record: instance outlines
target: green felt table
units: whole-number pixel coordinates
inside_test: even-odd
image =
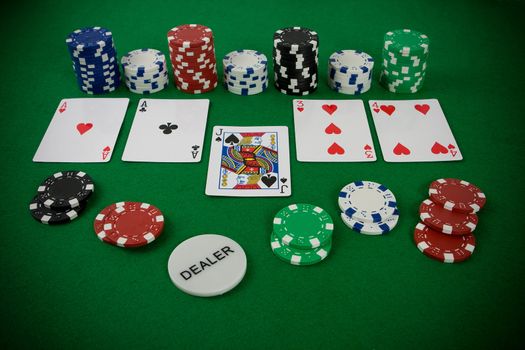
[[[2,29],[0,135],[2,155],[0,181],[2,192],[0,260],[1,311],[0,344],[1,348],[69,348],[278,349],[362,348],[367,349],[419,348],[434,349],[513,349],[523,345],[520,321],[524,313],[525,239],[522,227],[523,191],[523,41],[520,35],[522,2],[504,1],[258,1],[83,1],[4,3],[0,24]],[[380,60],[383,34],[388,30],[407,27],[423,31],[431,40],[428,74],[423,90],[411,96],[389,93],[377,83],[379,67],[371,91],[358,98],[367,99],[438,98],[464,156],[464,161],[436,163],[387,163],[381,157],[374,163],[297,163],[291,97],[270,89],[263,94],[247,97],[232,95],[221,88],[202,96],[188,96],[171,86],[152,98],[207,98],[211,100],[202,161],[197,164],[125,163],[121,158],[139,97],[121,87],[107,97],[128,97],[131,101],[110,163],[95,164],[32,163],[32,157],[61,98],[87,97],[77,88],[64,40],[69,31],[85,26],[99,25],[111,29],[119,55],[143,46],[167,51],[166,31],[182,23],[201,23],[213,28],[217,58],[234,49],[252,48],[271,56],[273,31],[284,26],[301,25],[318,31],[320,39],[320,87],[311,99],[355,99],[332,91],[326,86],[325,62],[335,49],[361,49]],[[206,197],[204,191],[212,126],[219,125],[285,125],[290,128],[293,192],[290,198],[232,198]],[[461,264],[443,264],[423,256],[412,241],[420,202],[427,197],[428,183],[440,177],[459,177],[475,183],[484,190],[489,200],[479,216],[476,249],[471,259]],[[238,287],[221,297],[199,298],[183,293],[172,284],[167,272],[167,258],[178,243],[202,232],[228,235],[243,246],[249,261],[245,278]],[[313,203],[329,211],[335,223],[332,253],[321,264],[303,268],[289,265],[274,257],[269,246],[273,215],[283,206],[296,202]],[[336,194],[344,184],[362,178],[387,184],[397,196],[401,218],[398,226],[391,234],[380,237],[363,236],[349,230],[340,220]],[[96,180],[96,192],[82,216],[70,224],[52,227],[38,223],[30,217],[27,206],[41,180],[54,172],[69,169],[83,169]],[[160,207],[166,218],[165,232],[156,242],[140,249],[127,250],[99,242],[91,225],[98,211],[110,203],[124,200],[146,201]],[[370,113],[366,108],[375,146],[380,149]]]

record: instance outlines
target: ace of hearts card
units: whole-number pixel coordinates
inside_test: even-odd
[[[40,144],[33,158],[33,162],[73,162],[77,163],[100,162],[108,162],[111,158],[114,148],[129,102],[129,98],[77,98],[73,99],[64,99],[60,102]]]
[[[449,126],[447,120],[437,99],[426,99],[424,100],[370,100],[369,103],[384,159],[388,162],[426,162],[449,161],[458,161],[463,159],[461,152]]]
[[[288,128],[284,126],[239,127],[233,126],[215,126],[213,131],[205,194],[211,196],[254,197],[275,197],[291,195],[291,182],[288,132]]]

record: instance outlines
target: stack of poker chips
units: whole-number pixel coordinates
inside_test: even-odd
[[[178,89],[184,92],[192,94],[198,94],[212,91],[217,85],[218,79],[217,75],[213,36],[211,29],[205,26],[196,24],[188,24],[175,27],[170,30],[167,35],[170,54],[170,58],[173,70],[175,84]]]
[[[383,235],[393,230],[397,224],[399,219],[399,212],[397,208],[397,203],[393,192],[384,185],[370,181],[355,181],[343,187],[339,193],[338,202],[340,208],[342,212],[341,217],[343,221],[348,227],[357,232],[366,235]]]
[[[290,95],[307,95],[314,92],[317,88],[318,78],[318,34],[308,29],[299,27],[291,27],[278,30],[274,33],[273,59],[275,86],[282,93]]]
[[[121,58],[121,62],[125,78],[126,85],[131,92],[142,94],[151,94],[162,90],[167,87],[169,82],[168,73],[165,56],[162,52],[154,49],[138,49],[129,52]]]
[[[127,248],[134,248],[146,245],[151,243],[163,233],[164,223],[164,217],[160,209],[148,203],[140,202],[118,202],[105,207],[96,217],[94,221],[94,232],[101,241],[117,246]]]
[[[68,35],[66,39],[66,43],[73,63],[73,69],[76,75],[77,81],[81,90],[89,94],[101,94],[115,91],[120,82],[120,74],[118,64],[117,55],[113,40],[112,33],[106,29],[99,27],[90,27],[76,30]]]
[[[85,209],[88,200],[94,191],[94,184],[90,176],[83,172],[79,171],[62,171],[49,176],[38,188],[37,193],[31,201],[29,205],[29,209],[31,214],[34,219],[44,224],[60,224],[69,222],[77,218],[80,213]]]
[[[328,85],[334,90],[340,93],[352,95],[358,95],[367,92],[371,86],[374,61],[372,57],[366,53],[354,50],[342,50],[334,52],[330,57],[328,64]]]
[[[273,222],[273,230],[270,243],[272,251],[278,258],[293,265],[303,266],[317,263],[325,259],[331,251],[332,243],[332,235],[334,226],[332,219],[328,213],[320,207],[309,204],[292,204],[280,210],[275,216]]]
[[[429,199],[424,200],[421,204],[419,210],[421,222],[416,225],[414,233],[414,240],[418,249],[428,257],[446,263],[452,263],[464,261],[470,258],[475,249],[476,241],[473,234],[478,222],[477,212],[486,204],[485,194],[476,186],[466,181],[452,178],[444,178],[431,182],[429,189]]]
[[[230,92],[239,95],[254,95],[262,92],[266,90],[268,82],[267,75],[267,59],[265,55],[257,51],[244,49],[231,52],[226,55],[223,59],[224,81],[224,87]]]
[[[391,92],[400,93],[416,93],[422,88],[425,78],[425,74],[427,66],[427,61],[429,53],[429,38],[425,35],[419,32],[407,29],[388,31],[384,37],[384,46],[382,52],[383,64],[380,79],[380,83]]]

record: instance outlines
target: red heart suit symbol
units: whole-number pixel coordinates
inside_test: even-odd
[[[304,108],[302,107],[297,107],[297,110],[300,112],[304,111]]]
[[[364,146],[364,150],[368,151],[372,149],[370,145],[368,145],[368,144]]]
[[[415,109],[424,115],[426,115],[430,108],[431,107],[427,104],[421,104],[423,105],[416,104],[414,107]]]
[[[323,106],[322,104],[322,109],[328,113],[330,115],[331,115],[337,110],[337,106],[336,105],[332,105],[324,104]]]
[[[330,155],[334,155],[336,154],[341,155],[345,153],[345,150],[340,146],[336,143],[334,142],[327,150]]]
[[[409,149],[402,144],[400,143],[399,143],[394,147],[393,152],[394,154],[399,155],[408,155],[411,153]]]
[[[435,142],[431,149],[431,152],[434,154],[447,154],[449,151],[446,147],[437,142]]]
[[[341,134],[341,129],[334,124],[332,123],[330,123],[325,129],[325,133],[328,134]]]
[[[82,135],[88,131],[93,127],[93,124],[91,123],[78,123],[76,127],[79,133]]]
[[[381,105],[380,108],[381,110],[390,116],[392,115],[392,114],[395,110],[395,106],[391,105]]]

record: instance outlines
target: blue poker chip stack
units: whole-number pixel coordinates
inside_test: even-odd
[[[267,65],[267,59],[265,55],[257,51],[244,49],[231,52],[226,55],[223,59],[224,87],[230,92],[239,95],[253,95],[258,94],[266,90],[268,84]]]
[[[118,65],[117,54],[113,40],[112,33],[106,29],[99,27],[89,27],[76,30],[69,34],[66,39],[67,47],[73,62],[73,69],[76,75],[77,81],[80,89],[89,94],[102,94],[115,91],[120,82],[120,74]]]

